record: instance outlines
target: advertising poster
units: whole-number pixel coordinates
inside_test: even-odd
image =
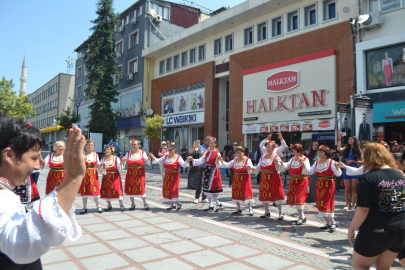
[[[162,101],[162,107],[163,114],[171,114],[177,112],[175,109],[175,101],[174,97],[171,97],[167,98],[163,98]]]
[[[182,112],[188,111],[189,94],[188,93],[184,93],[184,94],[179,95],[175,97],[176,102],[175,103],[177,107],[177,112],[181,113]]]
[[[187,148],[187,133],[188,129],[186,128],[178,128],[174,129],[174,141],[176,145],[177,151],[177,153],[179,153],[181,148],[183,148],[184,144],[185,144]]]
[[[369,141],[373,140],[372,134],[373,130],[373,101],[369,99],[355,99],[354,103],[355,113],[355,119],[356,137],[361,141]]]
[[[190,110],[197,110],[204,109],[204,90],[202,91],[194,92],[190,94],[191,97],[191,101]]]
[[[346,133],[346,136],[342,137],[341,141],[342,145],[342,147],[348,143],[348,137],[349,139],[352,135],[353,137],[352,126],[352,121],[351,112],[350,108],[346,108],[346,104],[341,103],[337,103],[337,114],[338,128],[338,132],[342,132]]]

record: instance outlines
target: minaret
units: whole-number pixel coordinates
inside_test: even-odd
[[[21,93],[25,95],[26,95],[26,84],[27,80],[26,75],[27,74],[26,59],[25,55],[24,53],[24,58],[22,66],[21,76],[20,80],[21,84],[20,89],[20,95]]]

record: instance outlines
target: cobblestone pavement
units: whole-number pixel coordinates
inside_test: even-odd
[[[180,193],[182,207],[181,211],[167,211],[168,202],[163,202],[161,193],[162,179],[157,170],[147,170],[146,182],[147,198],[151,211],[145,211],[141,200],[136,200],[136,210],[120,212],[118,202],[113,202],[113,211],[98,214],[93,201],[89,199],[88,214],[75,216],[82,227],[84,234],[82,238],[75,242],[66,241],[62,246],[51,249],[42,259],[44,269],[68,270],[77,269],[163,269],[213,269],[217,270],[234,269],[288,269],[292,270],[327,269],[351,269],[351,259],[352,249],[347,240],[347,228],[354,214],[341,211],[344,203],[344,190],[336,195],[336,217],[339,227],[335,233],[324,232],[317,229],[324,223],[317,215],[315,204],[308,204],[307,216],[308,222],[301,226],[293,226],[292,221],[297,219],[295,210],[288,207],[283,208],[286,214],[284,221],[277,221],[277,209],[272,207],[271,219],[260,219],[259,215],[264,213],[260,203],[254,205],[255,216],[251,217],[245,209],[240,216],[230,215],[236,206],[231,200],[231,190],[228,186],[228,178],[223,178],[224,191],[219,198],[224,207],[218,212],[206,212],[207,204],[193,204],[195,190],[187,190],[187,174],[181,174]],[[45,192],[45,181],[48,170],[42,170],[38,185],[42,197]],[[81,198],[76,198],[75,205],[77,214],[81,211],[82,205]],[[252,178],[255,198],[258,198],[258,187]],[[131,206],[129,198],[125,198],[124,203],[127,209]],[[123,186],[126,171],[122,171]],[[101,201],[103,208],[107,205],[105,201]],[[396,262],[394,266],[400,269],[400,264]]]

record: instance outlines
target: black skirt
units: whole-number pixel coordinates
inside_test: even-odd
[[[12,261],[8,256],[3,253],[0,252],[0,269],[9,270],[41,270],[43,269],[42,266],[40,259],[37,260],[37,261],[27,264],[17,264]]]
[[[200,176],[200,171],[199,167],[191,167],[188,174],[188,182],[187,189],[196,190],[198,185],[198,181],[201,181]]]

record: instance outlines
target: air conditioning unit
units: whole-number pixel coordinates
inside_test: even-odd
[[[123,33],[124,32],[124,28],[125,27],[121,26],[118,28],[118,32]]]
[[[379,11],[375,11],[375,12],[368,13],[369,16],[370,14],[370,18],[366,21],[364,23],[360,24],[360,28],[367,29],[375,28],[376,27],[380,27],[383,22],[383,20],[381,16]]]
[[[122,55],[121,53],[116,53],[117,59],[121,59]]]
[[[132,81],[133,79],[133,73],[130,73],[127,75],[127,79]]]
[[[135,17],[131,19],[131,24],[136,25],[137,23],[137,19]]]
[[[155,19],[156,22],[158,23],[162,22],[163,19],[161,15],[157,15]]]

